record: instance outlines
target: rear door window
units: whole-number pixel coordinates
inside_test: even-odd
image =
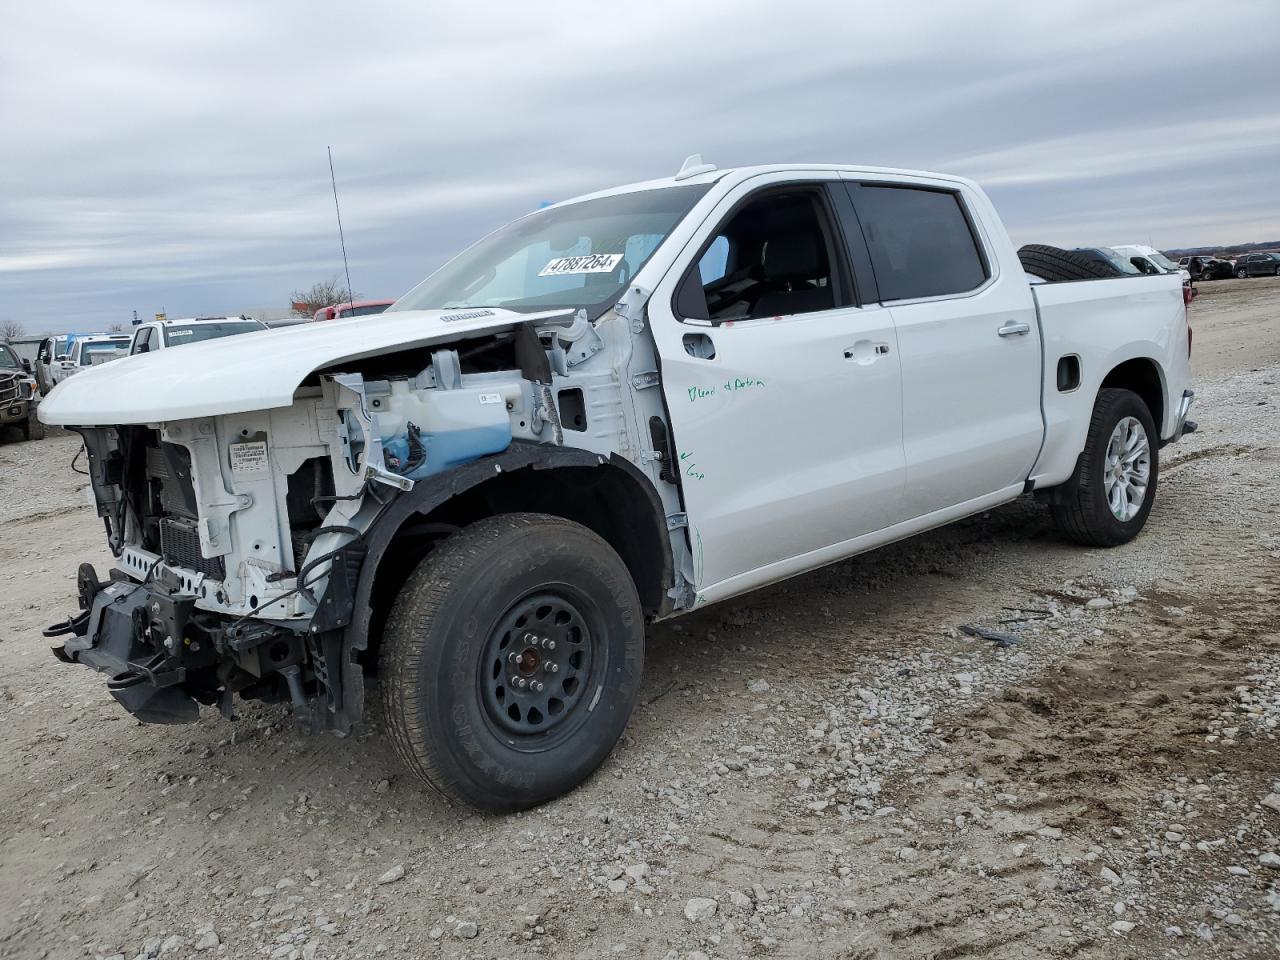
[[[874,183],[850,184],[850,191],[868,248],[882,302],[964,294],[984,284],[989,275],[986,260],[958,194],[951,191]]]

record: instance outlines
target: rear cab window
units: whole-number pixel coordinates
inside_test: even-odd
[[[879,290],[881,302],[964,295],[984,285],[991,275],[988,262],[958,191],[903,184],[865,182],[848,185]]]

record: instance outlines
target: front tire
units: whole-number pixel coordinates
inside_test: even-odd
[[[637,699],[643,663],[644,620],[636,588],[622,559],[602,538],[581,525],[547,515],[524,513],[501,515],[479,521],[447,539],[424,558],[398,594],[384,631],[381,658],[384,724],[397,751],[412,770],[442,792],[483,810],[506,813],[543,803],[578,785],[602,763],[621,736]]]
[[[1102,388],[1095,404],[1085,448],[1074,474],[1058,492],[1058,498],[1050,507],[1055,526],[1064,537],[1082,545],[1102,547],[1116,546],[1131,541],[1143,529],[1155,498],[1158,479],[1158,433],[1149,409],[1138,395],[1126,389]]]
[[[1237,269],[1235,274],[1238,279],[1243,279],[1247,278],[1248,274],[1246,269],[1240,268],[1242,269]]]

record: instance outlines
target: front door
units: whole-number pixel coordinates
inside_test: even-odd
[[[694,580],[702,599],[718,599],[806,565],[804,556],[886,527],[901,518],[904,471],[900,409],[901,381],[896,339],[889,311],[876,304],[858,306],[841,233],[831,212],[829,185],[818,179],[796,181],[793,175],[757,177],[730,193],[650,299],[649,314],[658,351],[694,563]]]
[[[849,188],[868,247],[881,302],[891,310],[899,344],[903,391],[903,429],[906,466],[906,506],[909,517],[918,517],[1000,492],[1025,482],[1039,451],[1044,433],[1040,405],[1042,347],[1032,298],[1021,274],[996,279],[995,252],[981,238],[962,192],[887,180],[861,178]]]

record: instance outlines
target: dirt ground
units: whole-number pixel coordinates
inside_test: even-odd
[[[1193,308],[1198,432],[1163,452],[1158,500],[1143,536],[1115,551],[1088,551],[1057,542],[1042,510],[1031,499],[649,630],[644,702],[606,767],[573,794],[526,814],[496,819],[449,805],[403,772],[375,726],[347,740],[298,733],[283,709],[249,706],[234,724],[208,710],[196,725],[141,727],[116,705],[95,673],[55,662],[39,629],[73,611],[73,572],[80,561],[108,564],[102,530],[69,466],[78,444],[73,435],[0,445],[0,958],[215,957],[231,958],[494,957],[794,958],[1277,957],[1280,953],[1280,369],[1280,279],[1207,282]],[[999,627],[1021,641],[1004,649],[961,633],[963,623]]]

